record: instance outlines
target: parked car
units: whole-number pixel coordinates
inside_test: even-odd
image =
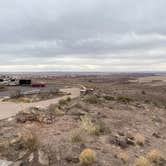
[[[30,86],[35,87],[45,87],[47,85],[43,83],[35,83]]]

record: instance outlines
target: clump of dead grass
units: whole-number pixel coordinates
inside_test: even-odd
[[[106,125],[102,120],[98,120],[97,122],[92,122],[92,119],[88,116],[86,115],[81,117],[81,122],[80,129],[84,130],[85,131],[89,134],[96,135],[104,134],[108,134],[111,133],[111,129],[107,126]]]
[[[136,135],[135,133],[134,139],[137,144],[143,146],[145,143],[145,137],[139,133],[137,133]]]
[[[57,116],[63,116],[65,114],[63,110],[62,112],[62,109],[57,106],[58,105],[52,104],[48,107],[48,111],[49,111],[56,115]]]
[[[142,156],[141,156],[137,159],[136,160],[134,164],[134,166],[152,166],[149,160],[146,158]]]
[[[84,140],[85,138],[85,132],[79,128],[74,130],[73,130],[71,134],[71,142],[74,143],[78,143],[86,141]]]
[[[71,98],[69,97],[65,98],[67,99],[62,99],[59,101],[59,105],[62,106],[68,105],[68,104],[71,100]]]
[[[151,162],[153,162],[158,163],[162,158],[163,160],[163,157],[162,152],[156,149],[152,150],[146,154],[147,159]]]
[[[129,159],[129,157],[127,153],[128,152],[122,151],[124,152],[120,152],[117,157],[125,163],[127,163]]]
[[[90,104],[96,104],[100,103],[100,98],[98,96],[94,95],[89,95],[85,97],[84,100],[86,102]]]
[[[117,99],[117,101],[122,103],[127,104],[133,101],[134,100],[126,96],[118,96]]]
[[[38,145],[38,140],[36,135],[32,131],[25,129],[19,134],[19,136],[23,142],[25,147],[30,151],[35,151],[37,149]]]
[[[99,130],[98,126],[93,123],[90,117],[86,116],[82,116],[81,119],[81,124],[80,128],[90,134],[93,134],[98,135],[99,131]]]
[[[79,157],[79,158],[81,165],[90,165],[94,163],[95,163],[96,159],[96,155],[95,151],[94,151],[91,149],[84,149],[81,153]]]

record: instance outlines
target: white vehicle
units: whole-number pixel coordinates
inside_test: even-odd
[[[19,85],[19,81],[15,79],[0,79],[0,85],[13,86]]]
[[[19,80],[13,79],[11,79],[8,84],[10,86],[15,86],[19,85]]]
[[[9,84],[9,80],[1,79],[0,80],[0,85],[8,85]]]

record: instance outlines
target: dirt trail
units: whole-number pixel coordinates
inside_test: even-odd
[[[74,98],[78,97],[80,94],[80,89],[78,88],[70,88],[66,89],[61,89],[61,91],[69,93],[72,93],[69,95],[65,95],[67,96],[59,97],[54,99],[44,100],[46,101],[41,101],[33,103],[20,103],[8,102],[4,102],[0,101],[0,120],[3,119],[8,118],[15,115],[16,114],[20,111],[26,109],[30,107],[36,107],[34,106],[42,107],[46,107],[50,105],[51,104],[55,104],[59,102],[59,100],[67,98],[67,97]]]

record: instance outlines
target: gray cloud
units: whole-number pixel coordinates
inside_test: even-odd
[[[0,0],[0,58],[2,59],[0,63],[0,71],[11,70],[39,70],[97,70],[110,71],[123,70],[127,71],[134,70],[166,70],[164,61],[166,60],[165,56],[166,52],[165,46],[166,40],[166,13],[165,8],[166,4],[166,0],[128,0],[124,1],[118,0],[93,0],[89,1],[81,0],[49,0],[45,1],[37,0],[30,0],[26,1],[18,0]]]

